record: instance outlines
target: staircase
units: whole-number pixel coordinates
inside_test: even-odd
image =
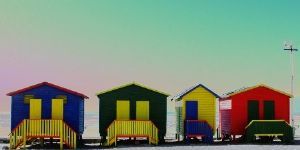
[[[203,120],[185,120],[185,135],[187,138],[196,137],[201,137],[203,142],[211,144],[212,142],[213,144],[213,131],[212,127],[205,121]]]
[[[63,144],[67,145],[68,147],[72,149],[76,149],[76,141],[77,139],[76,132],[72,129],[62,120],[48,120],[44,119],[34,120],[24,119],[17,127],[13,129],[9,136],[10,136],[10,149],[15,149],[19,148],[23,146],[25,148],[27,142],[39,138],[56,138],[60,139],[60,148],[63,149]]]
[[[139,137],[143,137],[148,138],[149,144],[152,144],[157,145],[158,143],[158,128],[151,122],[153,121],[134,121],[132,120],[126,121],[114,120],[107,129],[108,138],[107,142],[107,146],[111,146],[114,142],[116,147],[118,138],[128,138],[135,137],[133,138]]]

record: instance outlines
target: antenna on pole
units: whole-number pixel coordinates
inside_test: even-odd
[[[290,51],[290,55],[291,69],[291,94],[293,97],[294,91],[294,84],[295,72],[294,65],[295,67],[294,62],[294,58],[293,54],[295,53],[292,53],[298,51],[298,49],[294,48],[291,42],[284,42],[284,50],[286,51]],[[291,121],[293,129],[294,129],[294,118],[293,111],[294,113],[293,109],[294,110],[293,106],[294,108],[294,100],[292,100],[291,103],[292,104],[291,107],[291,111],[290,113],[291,117]]]

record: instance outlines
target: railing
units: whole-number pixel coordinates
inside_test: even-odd
[[[277,136],[282,142],[287,143],[293,142],[294,138],[293,133],[293,128],[284,120],[253,120],[245,127],[246,131],[246,140],[247,142],[251,142],[255,140],[257,136],[260,137],[270,137],[271,140],[274,140],[271,138]]]
[[[77,140],[76,132],[72,129],[65,123],[61,120],[34,120],[24,119],[10,134],[10,148],[13,149],[17,148],[22,145],[24,146],[26,145],[26,141],[33,138],[59,138],[60,140],[60,145],[62,149],[63,147],[63,143],[64,143],[71,148],[77,149],[76,148],[76,138]]]
[[[149,142],[149,144],[153,144],[157,145],[158,143],[158,128],[151,122],[153,121],[134,121],[132,120],[126,121],[114,120],[107,129],[108,138],[107,141],[107,145],[109,146],[113,144],[113,143],[117,144],[117,139],[123,137],[144,137],[148,138]]]
[[[27,142],[26,141],[26,140],[24,136],[24,120],[15,128],[14,128],[13,132],[9,134],[10,138],[10,149],[14,149],[18,147],[20,145],[24,143],[23,141]]]
[[[201,137],[204,142],[207,143],[212,143],[213,141],[213,130],[211,126],[206,122],[208,121],[202,120],[185,120],[185,135],[187,138],[192,137]]]

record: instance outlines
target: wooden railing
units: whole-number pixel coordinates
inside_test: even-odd
[[[60,147],[63,148],[63,144],[65,144],[71,148],[77,149],[76,148],[76,141],[77,139],[76,132],[70,127],[62,120],[34,120],[24,119],[10,134],[10,147],[11,149],[15,149],[23,145],[25,148],[26,144],[26,141],[33,138],[59,138],[60,140]]]
[[[206,122],[208,121],[202,120],[185,120],[185,135],[187,138],[194,137],[202,137],[203,142],[208,143],[213,143],[213,128]]]
[[[107,141],[107,145],[109,146],[113,144],[113,143],[117,144],[117,140],[118,138],[131,137],[144,137],[148,138],[149,144],[153,144],[157,145],[158,143],[158,128],[151,122],[153,121],[138,121],[132,120],[126,121],[114,120],[107,129],[108,138]]]

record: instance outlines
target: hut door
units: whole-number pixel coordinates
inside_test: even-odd
[[[198,120],[198,102],[196,101],[186,101],[186,120]]]
[[[248,123],[252,121],[253,120],[259,120],[259,102],[255,100],[252,100],[248,101]]]
[[[136,119],[139,120],[149,120],[149,101],[137,101],[136,104]]]
[[[118,100],[117,103],[117,110],[116,115],[117,113],[116,119],[119,120],[130,120],[130,102],[128,101],[124,101]]]
[[[274,120],[275,118],[275,117],[274,110],[275,112],[274,105],[274,101],[264,101],[264,119],[267,120]]]
[[[41,119],[42,107],[42,100],[40,99],[30,99],[30,118],[28,119]]]
[[[64,100],[62,99],[52,99],[52,119],[58,119],[62,120],[63,118],[64,105],[63,107]]]

